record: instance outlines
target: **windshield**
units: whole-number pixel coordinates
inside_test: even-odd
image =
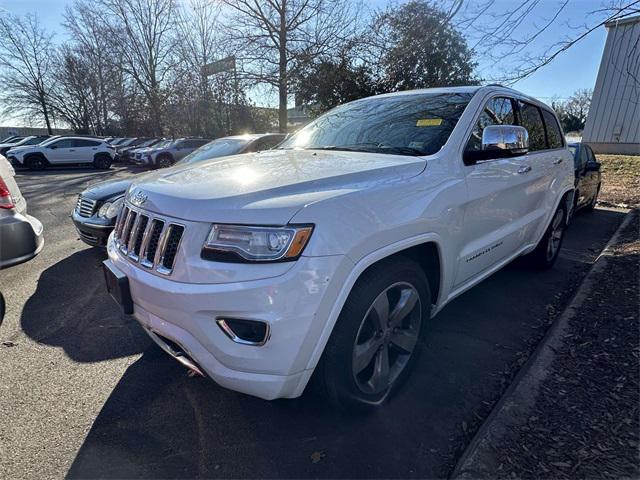
[[[45,140],[49,138],[50,137],[34,137],[32,138],[31,138],[22,142],[22,145],[36,145],[41,143]]]
[[[363,99],[336,108],[323,115],[282,143],[278,148],[283,149],[313,149],[359,151],[404,155],[430,155],[439,151],[445,143],[473,94],[469,93],[424,93]]]
[[[239,153],[252,139],[228,138],[223,138],[208,143],[193,152],[177,163],[182,164],[187,164],[228,155],[233,155]]]
[[[148,140],[143,142],[139,144],[139,147],[142,148],[150,146],[155,144],[159,142],[158,141],[157,139],[150,139]]]

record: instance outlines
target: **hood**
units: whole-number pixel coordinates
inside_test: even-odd
[[[123,180],[114,180],[98,183],[91,186],[81,193],[82,196],[96,200],[106,200],[115,196],[119,196],[124,194],[132,182],[132,179],[125,179]]]
[[[219,158],[193,164],[179,165],[147,175],[135,180],[129,194],[143,200],[141,208],[185,220],[228,223],[286,224],[301,207],[321,200],[399,181],[418,175],[424,170],[427,161],[423,158],[393,155],[353,152],[298,150],[273,150]]]
[[[20,152],[28,150],[33,148],[35,146],[33,145],[24,145],[22,146],[18,146],[10,147],[9,150],[15,153],[16,152]],[[0,147],[1,148],[2,148],[1,144]]]

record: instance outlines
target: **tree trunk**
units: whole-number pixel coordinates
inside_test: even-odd
[[[48,108],[47,107],[46,100],[42,99],[41,98],[42,110],[45,121],[48,133],[48,135],[53,135],[53,133],[50,121]]]
[[[280,15],[279,48],[279,83],[278,87],[279,93],[279,129],[280,133],[287,133],[288,116],[287,115],[287,104],[288,90],[287,85],[288,81],[287,74],[287,54],[286,7],[286,0],[282,0]]]

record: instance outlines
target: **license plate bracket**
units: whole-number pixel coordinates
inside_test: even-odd
[[[113,265],[109,260],[103,261],[103,271],[108,292],[115,301],[122,307],[125,314],[133,314],[134,309],[130,289],[129,282],[127,276]]]

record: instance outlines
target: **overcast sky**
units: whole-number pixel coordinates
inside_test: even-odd
[[[594,87],[595,81],[606,38],[606,29],[602,27],[558,57],[550,64],[527,78],[516,83],[513,87],[549,103],[552,97],[566,98],[578,89]],[[588,15],[603,5],[604,0],[572,0],[550,29],[546,31],[534,47],[540,51],[572,34],[576,33],[570,27],[593,22],[593,17]],[[45,26],[58,34],[57,42],[64,40],[64,33],[60,25],[67,0],[0,0],[0,7],[11,13],[20,15],[30,12],[36,12]],[[560,0],[543,0],[543,3],[529,23],[523,27],[523,31],[537,28],[556,10]],[[268,106],[277,106],[277,96],[272,96],[255,100]],[[494,66],[486,63],[480,65],[479,73],[486,78]],[[368,0],[371,8],[380,8],[385,6],[389,0]],[[498,0],[497,8],[513,8],[514,0]]]

